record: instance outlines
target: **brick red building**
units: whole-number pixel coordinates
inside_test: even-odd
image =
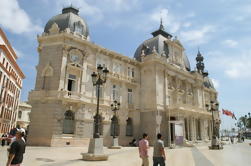
[[[0,133],[2,133],[9,132],[11,128],[15,127],[17,118],[19,101],[20,97],[20,93],[22,88],[22,81],[25,77],[25,76],[22,71],[18,65],[16,61],[18,57],[17,56],[15,52],[2,29],[0,27]]]

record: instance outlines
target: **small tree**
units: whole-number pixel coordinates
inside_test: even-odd
[[[251,129],[251,118],[249,118],[251,117],[247,118],[246,128],[247,128]]]

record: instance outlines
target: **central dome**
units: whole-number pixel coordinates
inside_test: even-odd
[[[143,51],[145,56],[149,55],[153,53],[153,50],[157,52],[158,54],[162,56],[166,56],[166,58],[168,58],[170,54],[170,49],[166,41],[166,40],[170,40],[172,39],[172,35],[165,31],[161,21],[160,28],[152,33],[153,37],[149,39],[144,41],[143,43],[139,45],[135,52],[134,57],[136,60],[141,61],[141,59],[142,51]],[[186,70],[189,71],[191,70],[190,65],[190,63],[187,56],[184,54],[182,58],[183,61],[185,66]],[[176,39],[172,40],[172,41],[183,47],[180,42]]]
[[[60,31],[64,31],[67,28],[69,28],[71,32],[75,32],[81,35],[82,35],[88,39],[89,37],[89,32],[88,27],[86,23],[78,14],[79,10],[75,8],[71,7],[67,7],[62,10],[62,14],[57,15],[51,18],[47,23],[44,29],[44,32],[49,33],[49,30],[55,22],[60,30]]]

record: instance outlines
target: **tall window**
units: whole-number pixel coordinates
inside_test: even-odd
[[[113,85],[112,90],[112,99],[115,100],[119,101],[119,86],[115,85]]]
[[[128,89],[128,104],[133,104],[132,99],[132,89]]]
[[[49,90],[50,90],[51,84],[51,79],[53,75],[53,69],[51,67],[47,67],[45,71],[42,73],[43,77],[43,82],[42,89]]]
[[[70,91],[76,91],[76,76],[71,74],[69,74],[68,81],[68,85],[67,90]]]
[[[66,134],[73,134],[74,132],[74,122],[75,118],[74,113],[70,110],[69,110],[65,112],[64,116],[63,129],[63,133]]]
[[[21,119],[22,115],[22,111],[18,111],[18,118]]]
[[[100,65],[104,67],[105,65],[107,67],[108,66],[107,63],[108,65],[107,60],[103,59],[98,56],[96,58],[96,66],[99,66]]]
[[[121,73],[122,71],[122,69],[121,64],[115,63],[113,65],[113,72],[116,73]]]
[[[83,30],[83,26],[80,22],[76,22],[74,25],[74,31],[79,34],[82,34]]]
[[[133,136],[133,128],[132,119],[130,118],[127,119],[126,130],[126,136]]]
[[[128,70],[128,75],[127,73],[128,77],[134,77],[135,75],[134,68],[131,68],[129,66],[127,72]]]

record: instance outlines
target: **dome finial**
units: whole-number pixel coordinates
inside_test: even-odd
[[[162,21],[162,17],[161,15],[160,21],[160,25],[159,29],[164,31],[163,20]]]
[[[69,13],[73,13],[77,15],[78,15],[79,10],[76,8],[72,6],[72,4],[68,7],[66,7],[62,9],[62,14]]]

